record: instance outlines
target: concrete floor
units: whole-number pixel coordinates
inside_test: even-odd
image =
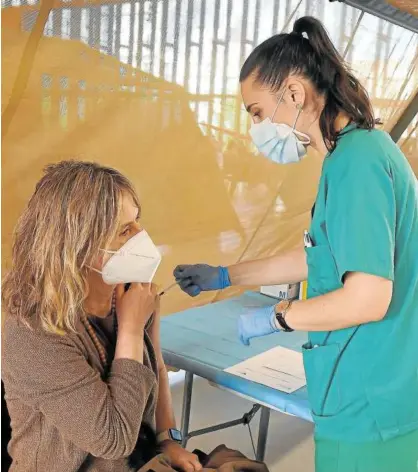
[[[314,472],[314,449],[312,435],[312,425],[300,419],[276,412],[271,413],[266,458],[266,462],[271,472]],[[208,381],[195,377],[193,392],[191,416],[191,430],[203,428],[215,424],[239,418],[253,407],[251,403],[242,398],[209,385]],[[237,426],[232,428],[191,439],[188,444],[188,449],[198,448],[205,452],[209,452],[219,444],[223,444],[234,449],[238,449],[250,458],[254,457],[250,437],[247,426]],[[184,372],[169,373],[172,391],[173,403],[178,425],[180,425],[182,402]],[[258,413],[251,423],[251,427],[255,444],[257,441],[259,415]]]

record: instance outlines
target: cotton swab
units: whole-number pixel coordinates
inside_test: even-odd
[[[173,283],[167,287],[161,292],[160,291],[159,296],[161,296],[165,294],[177,285],[178,285],[178,282],[175,282]]]

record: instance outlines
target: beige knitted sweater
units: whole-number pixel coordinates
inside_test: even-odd
[[[10,472],[71,472],[75,471],[102,472],[131,472],[126,459],[135,446],[141,424],[145,422],[155,429],[155,411],[158,392],[158,373],[155,355],[149,336],[145,333],[144,364],[128,359],[118,359],[113,361],[107,381],[102,380],[103,370],[97,349],[82,323],[77,326],[77,333],[63,336],[48,334],[37,327],[32,331],[16,322],[13,318],[7,317],[3,327],[2,344],[2,376],[5,386],[6,398],[12,425],[12,438],[8,450],[14,461]]]

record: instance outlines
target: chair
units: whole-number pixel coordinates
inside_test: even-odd
[[[11,465],[12,460],[7,451],[7,447],[9,442],[11,438],[11,422],[6,403],[5,398],[5,391],[3,381],[1,381],[1,435],[2,439],[1,450],[1,470],[8,471]]]

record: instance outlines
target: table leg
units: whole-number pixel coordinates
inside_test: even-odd
[[[259,428],[256,459],[259,461],[264,461],[266,448],[268,431],[269,425],[270,413],[270,409],[264,406],[261,406],[261,412]]]
[[[185,377],[182,414],[181,422],[182,444],[183,447],[186,447],[188,440],[189,429],[190,415],[192,395],[193,383],[193,373],[189,372],[186,372]]]

